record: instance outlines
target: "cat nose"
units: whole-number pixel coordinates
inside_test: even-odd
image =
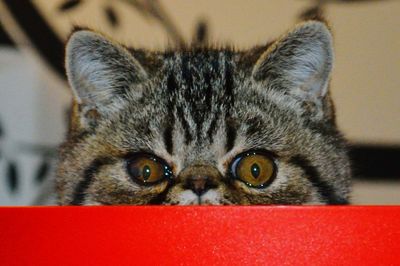
[[[206,176],[205,177],[201,176],[195,176],[187,179],[186,182],[185,186],[187,189],[191,189],[193,192],[199,196],[203,195],[206,192],[210,189],[218,187],[217,186],[212,180],[212,179]]]
[[[183,183],[183,188],[192,190],[196,195],[200,196],[207,192],[209,189],[218,188],[218,181],[221,177],[220,173],[215,167],[208,165],[193,165],[189,166],[182,170],[178,177]]]

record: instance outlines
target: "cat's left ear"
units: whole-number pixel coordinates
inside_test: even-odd
[[[287,34],[283,36],[270,46],[267,49],[260,57],[254,66],[252,74],[255,80],[260,81],[267,81],[272,88],[281,89],[301,100],[312,102],[317,102],[326,95],[328,86],[330,73],[332,68],[333,58],[332,37],[327,27],[324,23],[316,21],[310,21],[300,24]]]

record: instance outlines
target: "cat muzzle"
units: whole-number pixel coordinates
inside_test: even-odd
[[[206,165],[193,165],[187,167],[179,173],[178,179],[182,182],[185,189],[189,189],[193,191],[196,195],[200,196],[207,192],[209,189],[218,188],[218,182],[222,176],[219,172],[214,166]]]

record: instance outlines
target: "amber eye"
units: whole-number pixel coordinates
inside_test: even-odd
[[[250,187],[261,188],[265,187],[270,184],[275,176],[276,168],[275,164],[271,156],[265,152],[253,151],[249,151],[238,155],[233,161],[231,165],[231,173],[234,179],[238,179],[243,182]]]
[[[169,166],[161,159],[153,155],[144,153],[140,153],[132,156],[127,160],[127,170],[132,179],[136,182],[143,185],[152,185],[162,181],[172,176],[172,172]]]

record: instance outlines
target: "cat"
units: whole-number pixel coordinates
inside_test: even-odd
[[[197,46],[154,52],[127,48],[93,31],[80,29],[72,33],[66,45],[66,70],[73,96],[70,124],[67,139],[60,147],[57,175],[57,190],[60,205],[109,205],[132,204],[191,205],[314,204],[348,204],[351,174],[345,139],[337,129],[334,108],[328,88],[333,61],[332,37],[328,26],[322,21],[304,21],[273,42],[244,51],[227,48]]]

